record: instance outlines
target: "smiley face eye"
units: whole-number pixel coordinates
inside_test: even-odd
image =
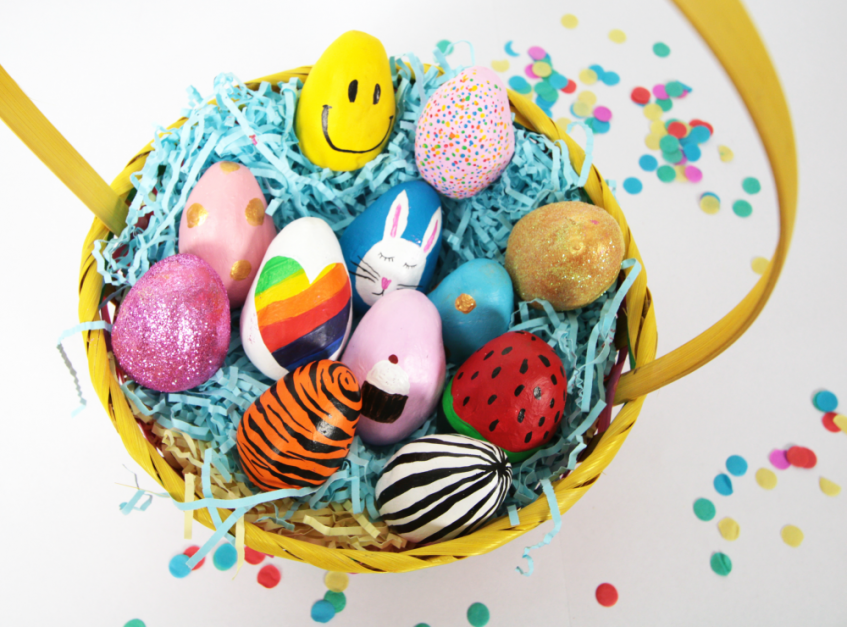
[[[348,98],[351,103],[355,102],[357,94],[358,88],[358,80],[352,80],[348,87]]]
[[[375,105],[379,102],[381,94],[381,89],[379,84],[377,83],[375,87],[373,99],[373,104]]]

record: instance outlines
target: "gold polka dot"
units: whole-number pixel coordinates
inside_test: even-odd
[[[225,173],[229,173],[237,171],[240,167],[240,165],[236,163],[224,161],[220,163],[220,169]]]
[[[202,205],[198,203],[194,203],[187,209],[187,224],[189,228],[193,228],[204,223],[208,217],[208,213]]]
[[[468,294],[463,293],[458,296],[455,302],[455,308],[459,311],[465,314],[469,313],[476,307],[476,303],[473,297]]]
[[[248,223],[252,226],[260,226],[263,224],[265,216],[265,206],[261,199],[257,198],[254,198],[249,201],[245,210],[245,215]]]
[[[230,275],[233,280],[240,281],[246,279],[250,274],[252,270],[252,266],[248,260],[239,260],[234,263],[231,268]]]

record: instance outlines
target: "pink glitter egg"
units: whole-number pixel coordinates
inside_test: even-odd
[[[514,153],[515,137],[506,89],[496,74],[488,68],[477,66],[466,70],[440,87],[427,102],[418,124],[415,140],[415,155],[417,167],[423,178],[441,194],[458,199],[472,196],[496,180],[509,164]]]
[[[230,341],[230,314],[229,301],[222,281],[212,267],[198,256],[190,254],[179,254],[165,259],[152,266],[131,289],[120,306],[112,331],[112,343],[115,356],[122,369],[139,384],[159,392],[178,392],[200,385],[212,377],[223,364]]]

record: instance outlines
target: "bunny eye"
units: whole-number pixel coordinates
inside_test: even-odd
[[[404,263],[404,267],[407,268],[411,269],[416,267],[417,264],[411,265]]]
[[[385,256],[381,253],[379,253],[379,257],[382,259],[390,262],[393,261],[394,257],[389,257]]]

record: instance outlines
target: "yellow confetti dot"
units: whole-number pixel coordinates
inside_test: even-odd
[[[626,34],[622,30],[618,29],[614,29],[609,32],[608,36],[611,41],[618,44],[626,42]]]
[[[651,122],[650,127],[651,133],[656,135],[661,138],[668,134],[664,123],[660,120],[656,120]]]
[[[734,154],[732,150],[728,147],[723,145],[719,145],[718,149],[721,161],[724,162],[730,162],[734,159]]]
[[[561,23],[564,27],[569,29],[573,29],[577,27],[579,22],[577,17],[571,14],[565,14],[561,19]]]
[[[700,206],[701,210],[708,214],[712,215],[717,213],[720,209],[720,200],[714,196],[708,195],[704,195],[700,200]]]
[[[687,182],[687,178],[685,174],[685,166],[681,165],[673,165],[676,172],[676,180],[678,181]]]
[[[662,138],[657,135],[651,134],[645,138],[645,143],[648,148],[652,150],[659,150],[660,146],[660,139]]]
[[[590,69],[583,69],[579,74],[579,80],[585,84],[590,85],[596,83],[598,79],[596,72]]]
[[[757,274],[763,275],[767,268],[769,262],[767,258],[761,257],[757,257],[752,260],[751,265],[752,270]]]
[[[833,421],[841,430],[842,432],[847,433],[847,416],[839,414],[833,417]]]
[[[491,66],[495,71],[502,72],[506,72],[510,68],[510,64],[508,60],[496,60],[491,62]]]
[[[781,531],[781,536],[784,542],[790,546],[795,548],[800,546],[804,538],[804,534],[800,529],[793,525],[786,525]]]
[[[556,118],[555,124],[564,130],[567,130],[568,125],[572,122],[569,118],[562,117],[557,119]]]
[[[739,537],[740,531],[740,526],[735,520],[729,517],[725,517],[718,524],[718,526],[721,536],[728,541],[734,541]]]
[[[543,61],[537,61],[532,65],[532,70],[537,76],[541,78],[545,78],[551,75],[552,71],[552,67],[547,63]]]
[[[325,584],[330,591],[337,592],[343,592],[347,587],[349,583],[349,576],[343,572],[328,572],[325,578]]]
[[[775,473],[769,469],[765,468],[760,468],[756,473],[755,477],[759,486],[766,490],[771,490],[775,488],[777,484],[777,477]]]
[[[591,105],[581,101],[577,101],[573,106],[573,113],[580,117],[585,118],[591,115],[592,109]]]
[[[577,100],[590,106],[596,105],[597,97],[594,92],[586,90],[578,94]]]
[[[651,120],[659,120],[664,112],[659,105],[655,103],[652,103],[645,106],[643,110],[643,113],[645,117]]]
[[[841,492],[841,487],[837,484],[821,476],[819,484],[822,492],[828,496],[836,496]]]

